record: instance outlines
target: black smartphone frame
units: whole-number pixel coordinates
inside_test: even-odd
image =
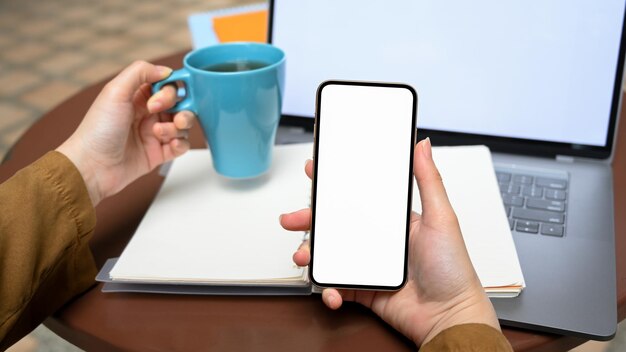
[[[330,80],[322,82],[319,86],[316,93],[314,135],[314,154],[313,175],[311,195],[311,216],[310,241],[310,253],[309,278],[314,285],[321,287],[328,287],[344,289],[374,290],[381,291],[396,291],[402,288],[406,284],[408,277],[408,258],[410,227],[412,208],[414,150],[417,140],[417,110],[418,96],[414,88],[407,84],[397,83],[358,81]],[[322,120],[320,112],[322,103],[321,98],[323,89],[330,85],[345,85],[401,88],[406,89],[413,95],[412,104],[411,139],[410,144],[410,159],[408,163],[409,168],[407,174],[408,192],[406,212],[405,239],[404,243],[403,278],[401,283],[397,286],[357,285],[349,284],[320,282],[316,281],[313,274],[315,251],[315,233],[317,189],[317,183],[319,148],[319,136],[322,129]],[[362,136],[358,136],[355,140],[362,140]]]

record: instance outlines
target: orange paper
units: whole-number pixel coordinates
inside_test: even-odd
[[[264,43],[267,42],[267,34],[268,10],[257,11],[244,13],[213,18],[213,27],[218,39],[221,43],[237,41],[260,42]]]

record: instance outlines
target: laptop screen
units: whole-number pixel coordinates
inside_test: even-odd
[[[610,151],[620,94],[623,60],[621,53],[625,1],[556,0],[531,2],[519,0],[509,1],[477,0],[473,1],[393,0],[382,2],[315,0],[274,0],[271,6],[270,42],[286,51],[287,58],[286,90],[284,94],[283,114],[313,122],[316,86],[329,79],[364,80],[408,83],[416,89],[419,97],[418,128],[460,136],[476,136],[485,141],[515,141],[528,144],[542,142],[565,154],[564,149],[586,151]]]

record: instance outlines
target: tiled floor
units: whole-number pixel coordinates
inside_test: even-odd
[[[263,0],[178,0],[174,1],[158,0],[0,0],[0,160],[25,130],[45,112],[83,88],[115,73],[136,59],[149,60],[191,47],[186,21],[189,14],[199,12],[257,2]],[[37,330],[13,347],[10,351],[77,351],[77,348],[59,338],[41,325]],[[589,343],[577,348],[576,352],[605,351],[626,351],[626,326],[621,323],[620,332],[612,343]]]

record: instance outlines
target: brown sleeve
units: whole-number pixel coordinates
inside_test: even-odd
[[[11,178],[0,185],[0,350],[4,350],[28,333],[71,298],[89,288],[94,282],[96,268],[88,243],[96,223],[95,212],[82,177],[70,160],[59,152],[49,152],[39,160],[18,172]]]
[[[502,333],[490,326],[485,324],[463,324],[451,327],[439,333],[430,341],[420,348],[420,352],[448,351],[512,351],[512,348],[508,341]]]

